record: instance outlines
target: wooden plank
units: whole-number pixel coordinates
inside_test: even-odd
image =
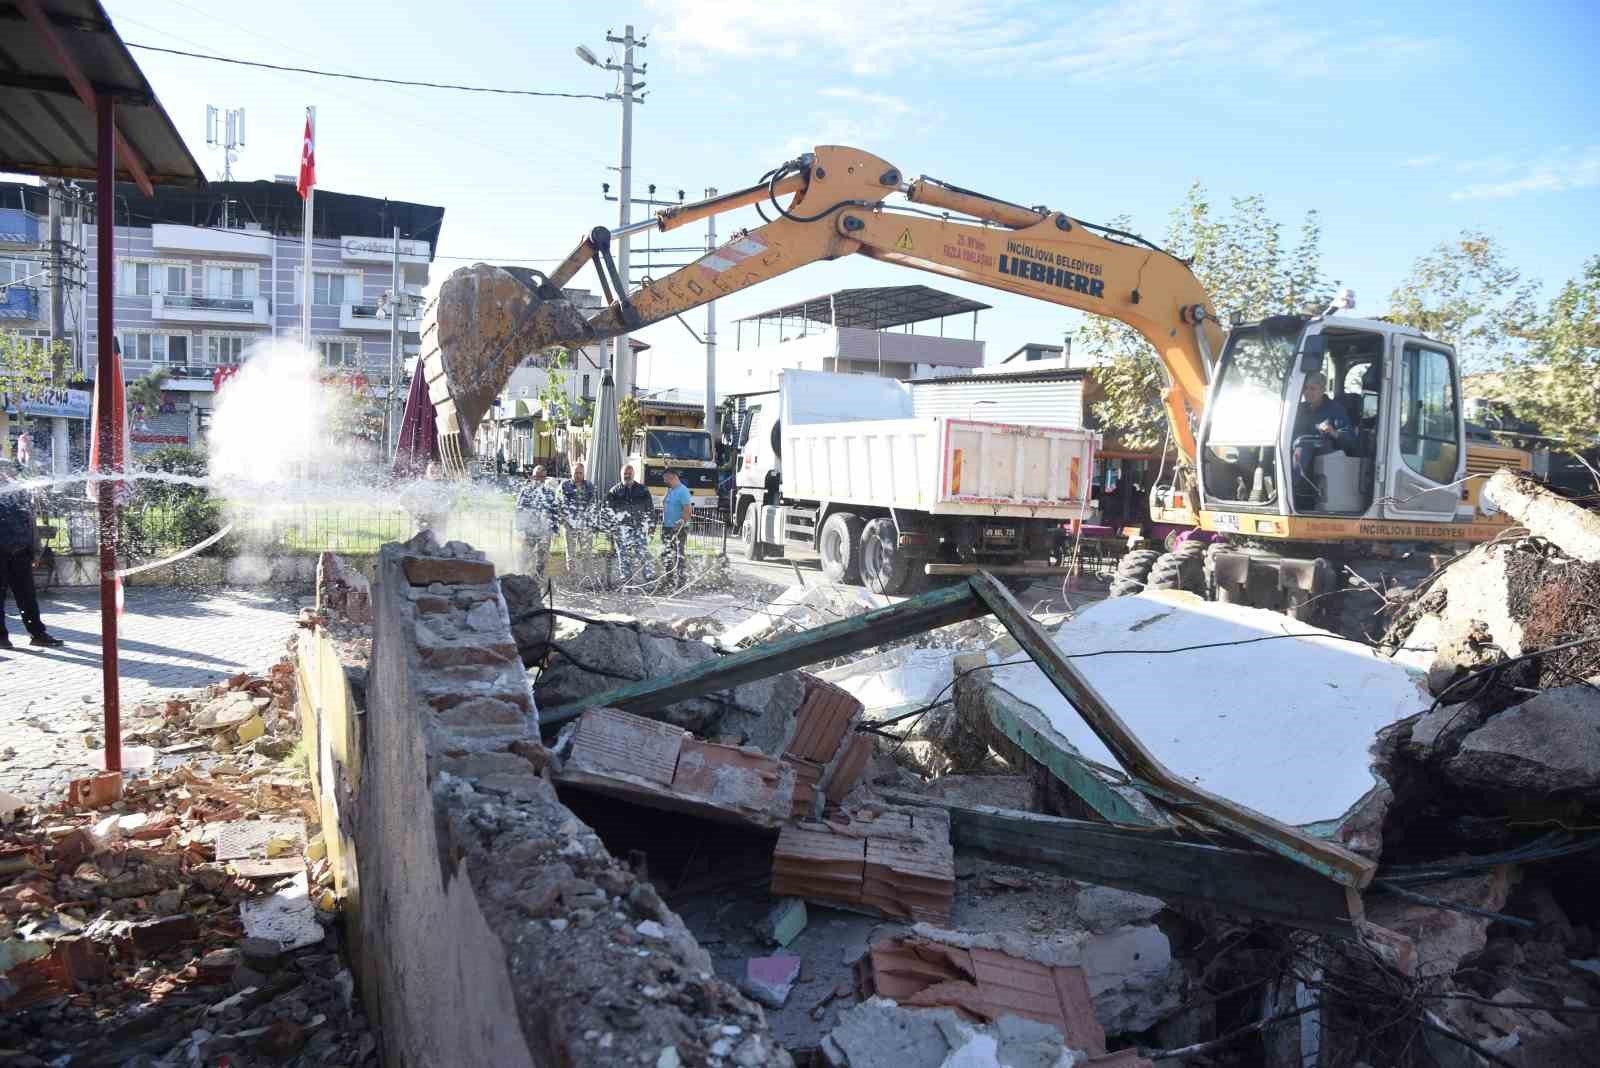
[[[886,790],[884,800],[892,804],[941,808],[950,814],[952,844],[963,853],[1102,885],[1140,892],[1166,900],[1211,906],[1226,912],[1345,937],[1355,936],[1354,921],[1361,919],[1358,896],[1305,867],[1269,853],[1185,840],[1168,830],[1137,828],[988,807],[958,805],[910,794]]]
[[[1158,825],[1114,789],[1097,773],[1073,755],[1059,735],[1043,721],[1043,716],[999,687],[981,686],[978,700],[990,726],[1000,737],[991,737],[990,744],[1010,760],[1012,756],[1001,743],[1003,738],[1026,757],[1038,763],[1099,815],[1113,823],[1138,826]]]
[[[967,583],[930,592],[887,607],[767,642],[757,647],[704,662],[684,672],[664,678],[643,680],[540,713],[541,728],[547,730],[578,716],[591,707],[613,707],[652,718],[672,704],[815,663],[988,614],[991,608],[977,597]]]
[[[1333,843],[1317,839],[1230,800],[1205,791],[1173,774],[1151,753],[1001,583],[981,573],[969,579],[969,587],[980,597],[1131,776],[1145,781],[1187,802],[1185,814],[1231,831],[1343,885],[1361,889],[1371,882],[1377,863]]]

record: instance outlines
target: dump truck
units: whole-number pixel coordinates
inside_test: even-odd
[[[910,384],[873,376],[785,370],[776,391],[743,395],[738,426],[733,518],[751,560],[775,552],[819,556],[824,573],[833,581],[862,584],[877,592],[907,595],[924,585],[928,562],[946,563],[945,572],[1045,561],[1060,554],[1070,524],[1095,518],[1090,486],[1098,434],[1085,430],[914,414]]]

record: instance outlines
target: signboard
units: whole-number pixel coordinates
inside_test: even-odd
[[[88,420],[91,410],[91,392],[86,390],[52,389],[25,396],[9,393],[0,393],[0,400],[8,414],[38,417],[60,417]]]

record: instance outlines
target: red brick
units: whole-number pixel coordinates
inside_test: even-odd
[[[113,803],[121,798],[123,789],[123,778],[121,772],[107,772],[86,778],[74,780],[69,784],[67,793],[69,805],[78,808],[99,808]]]
[[[403,565],[408,581],[415,586],[427,586],[435,582],[447,584],[484,584],[492,581],[495,576],[495,568],[490,562],[444,557],[403,557]]]
[[[418,646],[423,664],[430,667],[442,667],[472,665],[496,665],[519,659],[514,645],[460,645]]]

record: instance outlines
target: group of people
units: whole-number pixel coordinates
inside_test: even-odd
[[[661,577],[647,548],[656,517],[652,493],[636,479],[633,465],[623,465],[619,481],[601,495],[587,477],[584,463],[574,463],[572,476],[560,482],[547,478],[544,466],[533,466],[515,501],[516,527],[521,539],[521,569],[528,574],[544,578],[554,538],[564,531],[567,571],[580,581],[591,578],[597,561],[594,546],[596,533],[608,533],[616,554],[620,584],[654,583]],[[665,578],[672,586],[681,586],[685,577],[685,549],[693,505],[691,494],[676,471],[668,470],[664,476],[667,489],[660,518],[662,537],[661,563]]]

